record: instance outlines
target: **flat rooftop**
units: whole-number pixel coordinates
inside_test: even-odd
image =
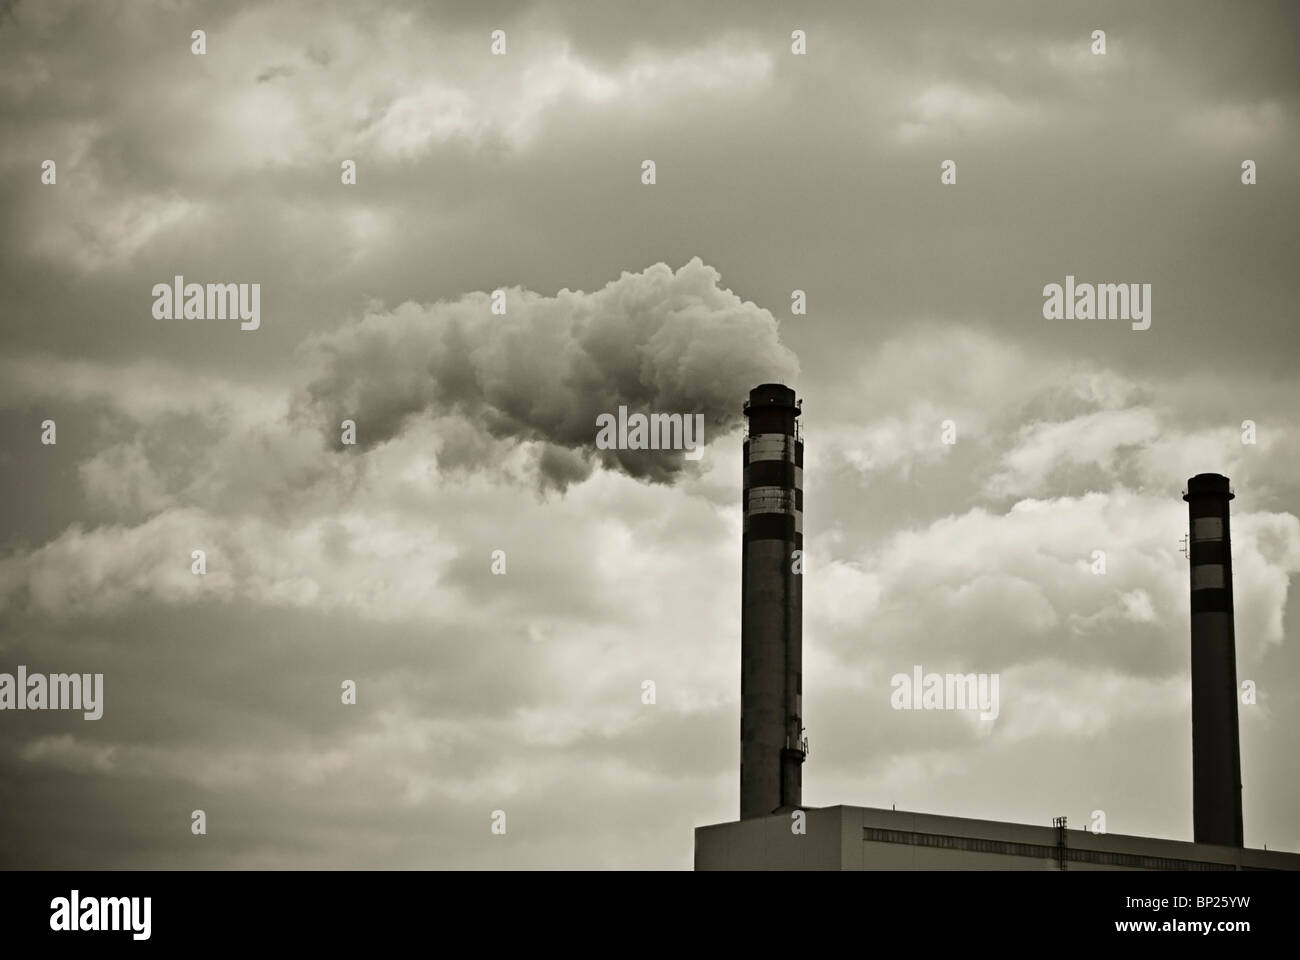
[[[806,834],[792,833],[794,820],[789,812],[695,828],[695,870],[1046,870],[1081,870],[1300,870],[1300,854],[1105,833],[1098,835],[1078,825],[1061,832],[1057,828],[864,807],[836,806],[804,809]]]

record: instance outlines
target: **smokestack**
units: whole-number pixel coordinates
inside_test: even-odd
[[[801,804],[801,766],[808,751],[801,720],[801,670],[802,552],[802,489],[803,443],[797,420],[801,409],[793,390],[781,384],[763,384],[752,389],[744,411],[749,424],[743,452],[742,631],[740,813],[742,820],[796,807]]]
[[[1189,532],[1193,749],[1193,800],[1194,838],[1196,842],[1243,847],[1242,812],[1229,503],[1234,497],[1227,478],[1217,474],[1201,474],[1189,479],[1183,498],[1189,505]]]

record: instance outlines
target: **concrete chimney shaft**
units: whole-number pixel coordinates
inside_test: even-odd
[[[801,805],[801,767],[807,753],[802,724],[802,668],[801,657],[802,563],[802,491],[803,443],[796,424],[800,410],[793,390],[781,384],[764,384],[752,389],[744,411],[749,423],[744,446],[742,569],[742,643],[740,817],[748,819]]]
[[[1189,479],[1183,499],[1189,504],[1189,528],[1193,750],[1193,810],[1195,842],[1240,847],[1244,845],[1241,794],[1241,783],[1229,503],[1234,497],[1227,477],[1216,474],[1201,474]]]

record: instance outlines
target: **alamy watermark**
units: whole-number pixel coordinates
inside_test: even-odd
[[[86,720],[99,720],[103,715],[103,674],[28,674],[25,665],[19,665],[16,674],[0,673],[0,710],[81,710]]]
[[[686,460],[699,460],[703,454],[704,414],[649,414],[635,413],[628,415],[626,406],[619,406],[617,415],[606,413],[599,414],[596,419],[597,432],[596,445],[599,450],[619,449],[638,450],[684,450]]]
[[[182,275],[176,275],[171,284],[159,283],[154,285],[151,292],[155,299],[152,310],[153,318],[170,320],[177,319],[241,319],[240,329],[246,331],[257,330],[260,326],[260,283],[185,283]]]
[[[895,674],[891,679],[891,706],[897,710],[977,710],[991,721],[996,719],[999,713],[999,674],[924,674],[921,665],[914,665],[912,674]]]
[[[51,900],[50,930],[60,932],[99,931],[130,931],[134,940],[139,941],[151,939],[151,897],[82,897],[77,889],[73,889],[68,897],[58,897]]]
[[[1088,320],[1120,319],[1132,321],[1131,326],[1133,330],[1148,330],[1152,319],[1152,285],[1148,283],[1106,283],[1102,284],[1076,283],[1074,275],[1067,275],[1064,286],[1053,282],[1043,287],[1043,319]]]

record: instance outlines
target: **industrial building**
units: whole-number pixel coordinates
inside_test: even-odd
[[[695,870],[927,870],[1300,870],[1300,854],[1115,834],[1095,834],[1086,829],[1019,824],[854,806],[834,806],[806,809],[805,834],[794,834],[791,814],[784,813],[695,828]]]
[[[1039,826],[850,806],[807,808],[801,805],[802,768],[809,752],[802,722],[802,652],[803,440],[795,391],[780,383],[755,386],[744,408],[748,426],[743,445],[743,488],[740,767],[740,820],[695,829],[695,868],[755,870],[1300,870],[1300,854],[1246,849],[1243,842],[1229,502],[1235,497],[1227,477],[1203,473],[1190,479],[1183,497],[1189,510],[1194,842],[1099,833],[1068,827],[1064,818]]]

